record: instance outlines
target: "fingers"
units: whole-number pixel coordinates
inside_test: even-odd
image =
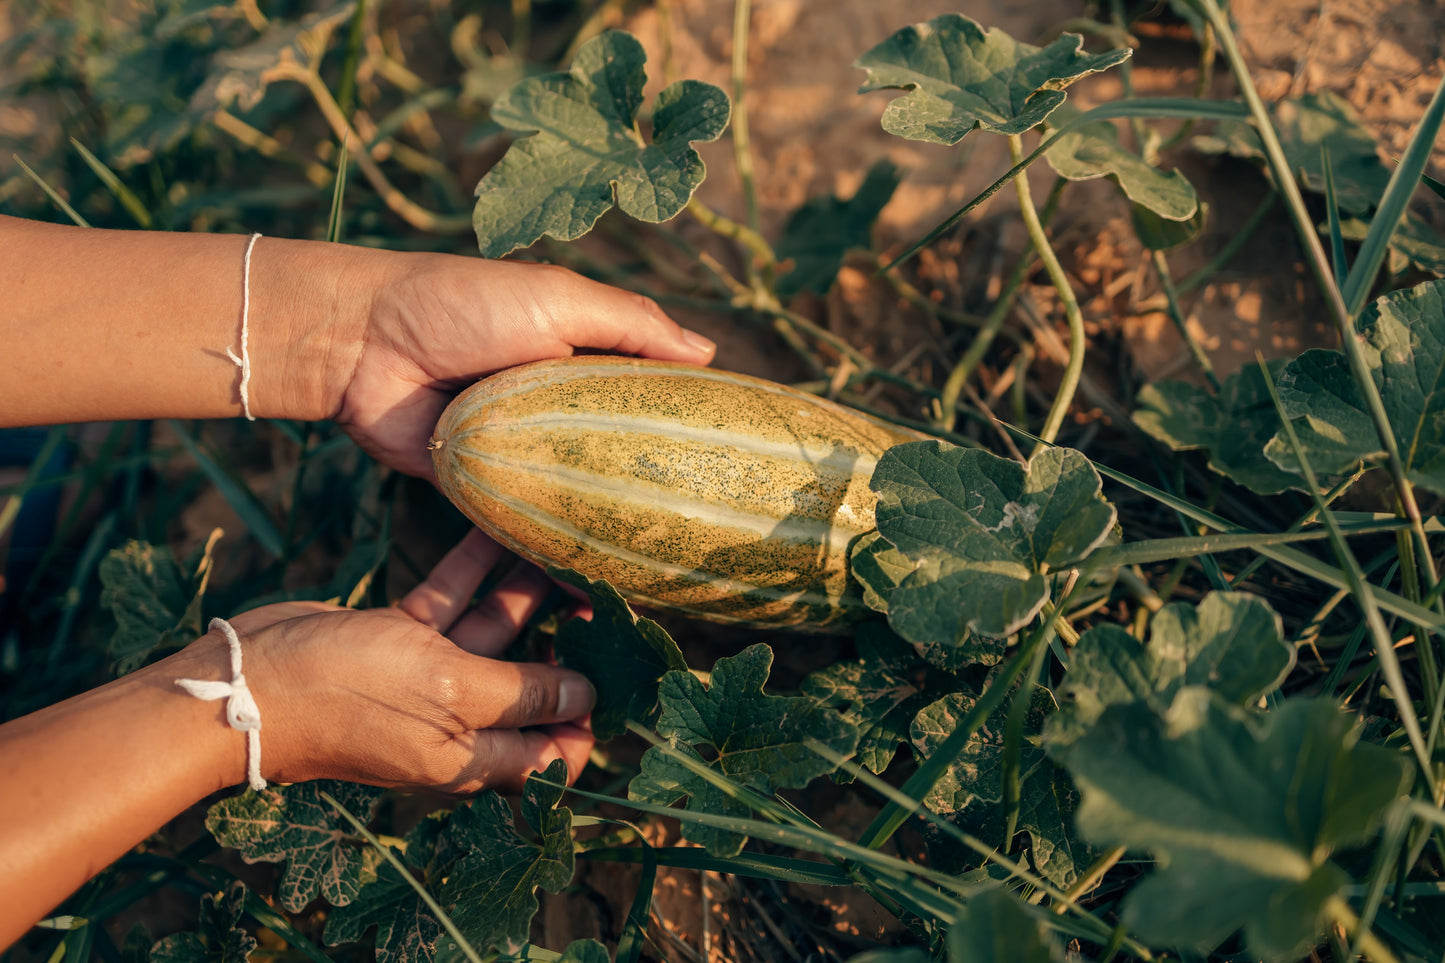
[[[568,345],[659,359],[705,364],[712,360],[717,347],[712,341],[677,324],[650,298],[584,278],[571,272],[556,275],[559,288],[570,287],[567,297],[550,297],[542,304],[558,337]]]
[[[397,606],[418,621],[440,632],[453,625],[467,608],[476,590],[487,575],[506,553],[502,547],[480,530],[474,529],[444,556],[423,581],[404,596]]]
[[[566,763],[568,784],[573,783],[586,765],[595,741],[591,731],[579,725],[559,724],[539,729],[525,730],[491,730],[478,733],[466,749],[470,755],[461,760],[462,770],[454,791],[474,792],[484,787],[515,793],[521,792],[530,773],[543,771],[559,757]]]
[[[446,678],[435,682],[436,691],[445,693],[443,709],[460,730],[503,729],[530,727],[578,720],[589,714],[595,703],[595,691],[586,677],[574,671],[542,663],[505,662],[460,655],[465,662],[452,664]]]
[[[445,634],[459,647],[473,654],[491,658],[502,654],[547,597],[554,585],[538,568],[528,564],[522,564],[512,571],[472,609],[460,617]]]

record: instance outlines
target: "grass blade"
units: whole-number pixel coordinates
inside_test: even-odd
[[[715,872],[768,880],[826,886],[849,886],[854,882],[846,873],[832,864],[762,853],[746,852],[725,858],[711,856],[705,850],[692,848],[653,849],[651,858],[659,865],[708,872]],[[645,856],[639,847],[621,847],[611,849],[591,850],[578,853],[579,858],[610,862],[644,862]]]
[[[190,431],[180,421],[166,422],[207,477],[261,545],[272,555],[279,558],[284,551],[284,540],[260,500],[245,483],[220,464]]]
[[[1404,215],[1410,199],[1420,181],[1445,117],[1445,80],[1441,81],[1405,153],[1393,173],[1343,288],[1342,295],[1351,318],[1356,317],[1365,304],[1375,277],[1386,256],[1389,242]]]
[[[90,227],[89,222],[82,216],[50,185],[21,158],[17,155],[13,155],[13,159],[21,168],[41,189],[78,227]]]
[[[1216,552],[1231,551],[1328,538],[1330,533],[1322,527],[1304,531],[1265,533],[1229,533],[1144,540],[1095,551],[1081,567],[1086,570],[1154,563]],[[1409,520],[1393,518],[1376,521],[1359,521],[1338,526],[1346,534],[1371,534],[1409,528]]]
[[[141,228],[148,229],[152,226],[152,216],[140,198],[123,183],[117,175],[77,139],[71,137],[70,142],[85,162],[111,193],[122,205]]]
[[[343,138],[338,154],[336,174],[326,236],[326,241],[339,242],[342,236],[343,204],[349,165],[349,139]]]
[[[1341,229],[1333,170],[1327,145],[1321,144],[1321,159],[1325,180],[1329,237],[1331,244],[1331,258],[1336,284],[1343,290],[1349,272]]]

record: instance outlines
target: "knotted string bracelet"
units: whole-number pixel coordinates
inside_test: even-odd
[[[263,235],[254,233],[249,236],[243,259],[243,294],[240,340],[241,352],[239,356],[228,346],[226,350],[227,357],[241,370],[239,393],[244,415],[249,420],[256,420],[250,410],[249,393],[251,370],[248,348],[248,334],[250,287],[250,269],[252,253],[257,241]]]
[[[209,622],[208,630],[220,630],[228,641],[232,677],[231,682],[190,679],[176,679],[175,683],[191,695],[205,701],[226,700],[226,717],[230,728],[247,733],[248,780],[250,787],[258,792],[266,788],[267,784],[260,772],[261,747],[259,733],[261,726],[260,712],[242,671],[242,653],[240,639],[233,627],[225,619],[215,618]]]

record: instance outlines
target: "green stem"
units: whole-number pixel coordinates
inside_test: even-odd
[[[750,147],[748,119],[745,99],[750,15],[750,0],[735,0],[731,68],[731,80],[733,103],[731,126],[734,156],[743,192],[748,225],[755,233],[759,231],[759,214]]]
[[[1035,652],[1026,679],[1014,693],[1006,721],[1005,740],[1001,759],[1002,805],[1005,815],[1005,828],[1000,847],[1006,852],[1011,852],[1013,839],[1016,833],[1021,801],[1021,781],[1020,766],[1025,725],[1032,700],[1045,664],[1048,648],[1041,646]]]
[[[1361,927],[1359,918],[1344,900],[1335,895],[1326,902],[1326,911],[1332,920],[1339,924],[1350,936],[1354,949],[1375,963],[1397,963],[1397,959],[1391,950],[1370,929]]]
[[[998,296],[998,300],[966,352],[950,372],[942,390],[941,407],[944,414],[939,426],[946,431],[952,431],[956,423],[959,398],[965,385],[991,345],[1013,307],[1017,294],[1034,262],[1035,245],[1031,239]],[[1068,182],[1062,178],[1057,178],[1041,216],[1042,223],[1049,223],[1060,202],[1064,188]],[[891,272],[884,277],[894,277]]]
[[[742,245],[761,262],[766,265],[776,265],[776,256],[768,242],[758,231],[715,212],[694,195],[689,201],[686,209],[703,225],[721,236],[731,239]]]
[[[1270,190],[1239,229],[1233,232],[1223,248],[1206,264],[1191,274],[1177,285],[1177,293],[1185,294],[1203,285],[1237,255],[1253,236],[1266,217],[1273,209],[1279,197],[1276,191]]]
[[[1069,358],[1054,402],[1039,433],[1042,439],[1051,444],[1055,441],[1078,386],[1083,367],[1085,350],[1085,334],[1082,316],[1074,293],[1066,275],[1051,247],[1034,205],[1026,172],[1014,179],[1022,217],[1034,247],[1056,289],[1068,321],[1070,332]],[[1021,163],[1023,156],[1022,141],[1018,135],[1009,135],[1010,154],[1015,165]]]

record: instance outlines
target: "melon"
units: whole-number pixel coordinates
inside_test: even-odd
[[[486,378],[461,393],[442,414],[430,446],[441,490],[471,521],[519,555],[542,566],[559,565],[611,583],[628,599],[641,605],[719,622],[828,629],[864,611],[847,571],[849,545],[875,526],[876,495],[867,485],[878,459],[887,448],[922,436],[784,385],[721,370],[633,358],[582,356],[522,365]]]

